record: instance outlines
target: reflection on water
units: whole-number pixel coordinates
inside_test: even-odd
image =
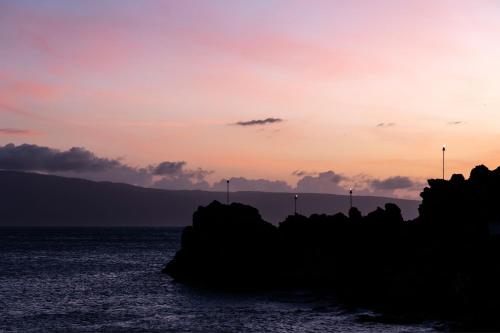
[[[0,331],[41,332],[102,332],[265,332],[434,332],[433,322],[416,325],[393,325],[373,323],[364,323],[358,320],[362,314],[370,314],[367,310],[348,311],[337,304],[333,298],[299,291],[292,293],[275,292],[271,293],[233,294],[202,290],[175,283],[166,275],[159,273],[162,267],[174,254],[179,245],[181,229],[134,228],[40,229],[0,229]]]

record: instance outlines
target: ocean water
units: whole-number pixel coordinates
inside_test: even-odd
[[[67,229],[53,228],[17,229],[0,229],[0,332],[224,332],[434,332],[440,323],[427,322],[409,325],[370,323],[359,321],[360,315],[374,314],[365,309],[347,309],[328,296],[318,295],[307,291],[246,293],[224,293],[194,288],[177,283],[160,271],[164,264],[172,258],[179,246],[181,229],[171,228],[77,228]]]

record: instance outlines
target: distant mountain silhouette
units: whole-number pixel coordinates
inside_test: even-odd
[[[500,318],[497,313],[500,308],[500,236],[491,227],[500,223],[500,168],[490,171],[483,165],[472,170],[468,180],[461,175],[453,175],[450,180],[432,179],[422,193],[419,218],[408,221],[403,220],[400,209],[396,204],[388,203],[365,215],[354,206],[347,216],[340,212],[334,215],[314,214],[308,217],[300,214],[290,215],[277,226],[267,223],[255,208],[237,203],[226,205],[216,201],[194,212],[192,226],[186,227],[182,235],[181,247],[174,258],[166,265],[163,271],[179,281],[230,289],[302,287],[329,289],[348,303],[369,305],[398,317],[411,315],[415,318],[439,317],[453,320],[452,330],[467,331],[500,331]]]
[[[105,182],[95,182],[87,180],[13,171],[0,171],[0,226],[181,226],[190,225],[193,212],[200,206],[206,205],[215,200],[226,202],[226,192],[164,190],[145,188],[125,184]],[[231,202],[239,202],[257,207],[265,220],[276,223],[282,220],[293,211],[293,194],[287,193],[252,192],[235,192],[230,194]],[[330,213],[341,211],[347,212],[349,203],[348,196],[323,194],[299,194],[298,211],[303,214],[322,213]],[[401,207],[404,218],[409,219],[417,217],[419,201],[365,196],[353,198],[355,204],[364,214],[388,202],[395,202]]]

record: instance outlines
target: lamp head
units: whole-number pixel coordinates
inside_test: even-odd
[[[294,197],[296,200],[298,197],[298,195],[296,193]]]
[[[445,151],[446,150],[446,146],[447,145],[443,144],[442,149],[442,151]]]

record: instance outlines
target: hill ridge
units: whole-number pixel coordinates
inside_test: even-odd
[[[184,226],[190,224],[193,211],[199,206],[206,205],[214,200],[225,202],[226,192],[194,190],[168,190],[142,187],[129,184],[104,181],[98,182],[80,178],[71,178],[53,175],[16,171],[0,171],[0,226]],[[266,221],[277,223],[285,219],[287,215],[293,213],[293,193],[279,192],[236,191],[230,193],[230,199],[257,207]],[[298,208],[303,214],[345,212],[348,208],[348,196],[338,194],[300,193]],[[388,202],[393,202],[400,206],[406,219],[417,217],[419,201],[382,197],[356,196],[354,202],[362,212],[368,212]]]

